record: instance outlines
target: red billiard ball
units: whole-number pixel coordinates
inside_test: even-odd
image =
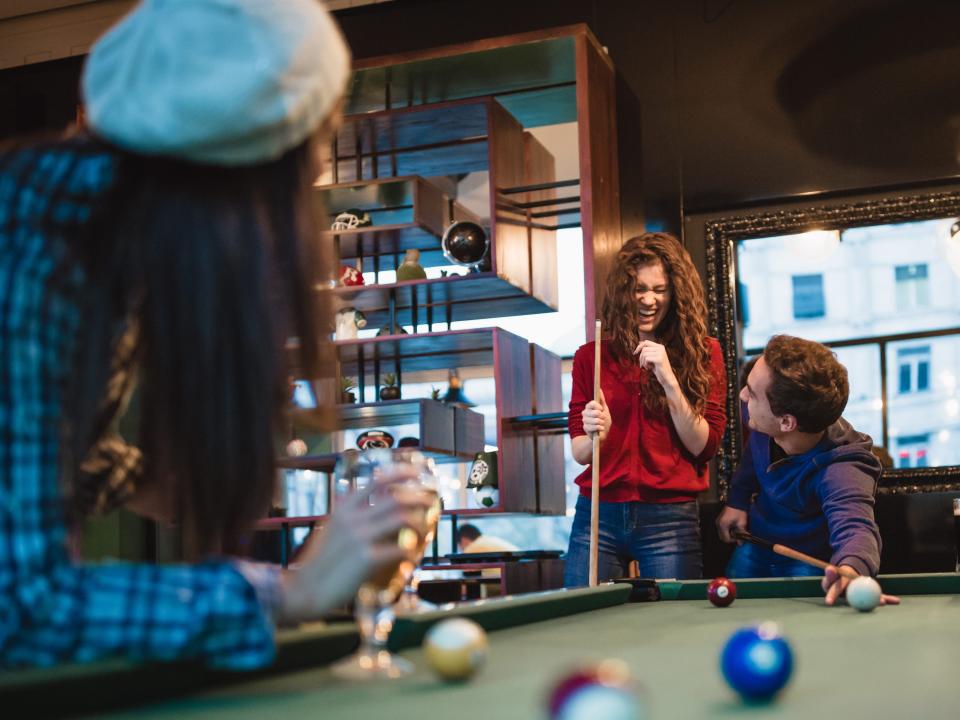
[[[648,716],[641,689],[632,677],[626,664],[621,660],[609,659],[596,664],[585,665],[561,677],[553,687],[548,700],[548,712],[551,720],[594,720],[598,718],[640,720]]]
[[[724,577],[718,577],[709,583],[707,590],[707,598],[714,606],[721,607],[726,607],[733,603],[736,597],[736,585],[731,581]]]

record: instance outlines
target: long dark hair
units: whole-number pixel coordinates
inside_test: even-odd
[[[199,553],[236,550],[255,519],[266,515],[274,489],[276,445],[289,392],[285,340],[298,336],[303,377],[319,377],[328,371],[328,344],[320,342],[330,319],[317,288],[328,282],[333,266],[319,237],[320,216],[311,187],[318,170],[312,140],[291,150],[277,160],[253,166],[222,168],[120,153],[115,190],[103,204],[78,247],[89,276],[83,301],[82,342],[66,411],[74,472],[101,429],[94,426],[119,328],[131,319],[139,324],[140,411],[138,441],[144,453],[147,477],[170,502],[187,539],[186,546]]]
[[[695,411],[702,414],[711,383],[709,346],[707,340],[705,296],[700,278],[687,251],[672,234],[656,232],[643,234],[626,241],[619,251],[613,268],[608,278],[601,314],[604,327],[603,334],[609,341],[614,357],[621,362],[628,362],[639,341],[638,305],[634,295],[636,283],[635,274],[638,268],[657,262],[661,263],[670,286],[672,297],[668,311],[656,332],[658,341],[665,346],[670,362],[685,396]],[[643,388],[644,404],[651,409],[666,412],[666,399],[662,388],[650,372]]]

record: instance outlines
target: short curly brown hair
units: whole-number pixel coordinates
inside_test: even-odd
[[[766,393],[772,413],[777,416],[790,414],[797,418],[799,431],[810,433],[822,432],[839,418],[845,407],[849,396],[848,370],[837,360],[836,354],[825,346],[819,343],[787,335],[776,335],[770,339],[763,352],[765,362],[772,372],[773,379]]]

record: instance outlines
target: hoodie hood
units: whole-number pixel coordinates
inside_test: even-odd
[[[816,467],[823,468],[838,461],[847,462],[861,462],[872,468],[880,468],[880,462],[871,450],[874,444],[869,435],[858,431],[842,417],[826,429],[824,437],[818,445],[810,451],[813,456],[812,461]]]

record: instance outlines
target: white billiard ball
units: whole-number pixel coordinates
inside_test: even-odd
[[[434,672],[445,680],[467,680],[485,663],[488,651],[488,643],[485,630],[474,621],[464,618],[450,618],[439,622],[432,626],[425,635],[423,646],[428,663]]]
[[[862,612],[867,612],[871,611],[879,605],[881,601],[881,588],[878,582],[870,576],[860,576],[850,581],[846,589],[846,597],[849,605]]]

